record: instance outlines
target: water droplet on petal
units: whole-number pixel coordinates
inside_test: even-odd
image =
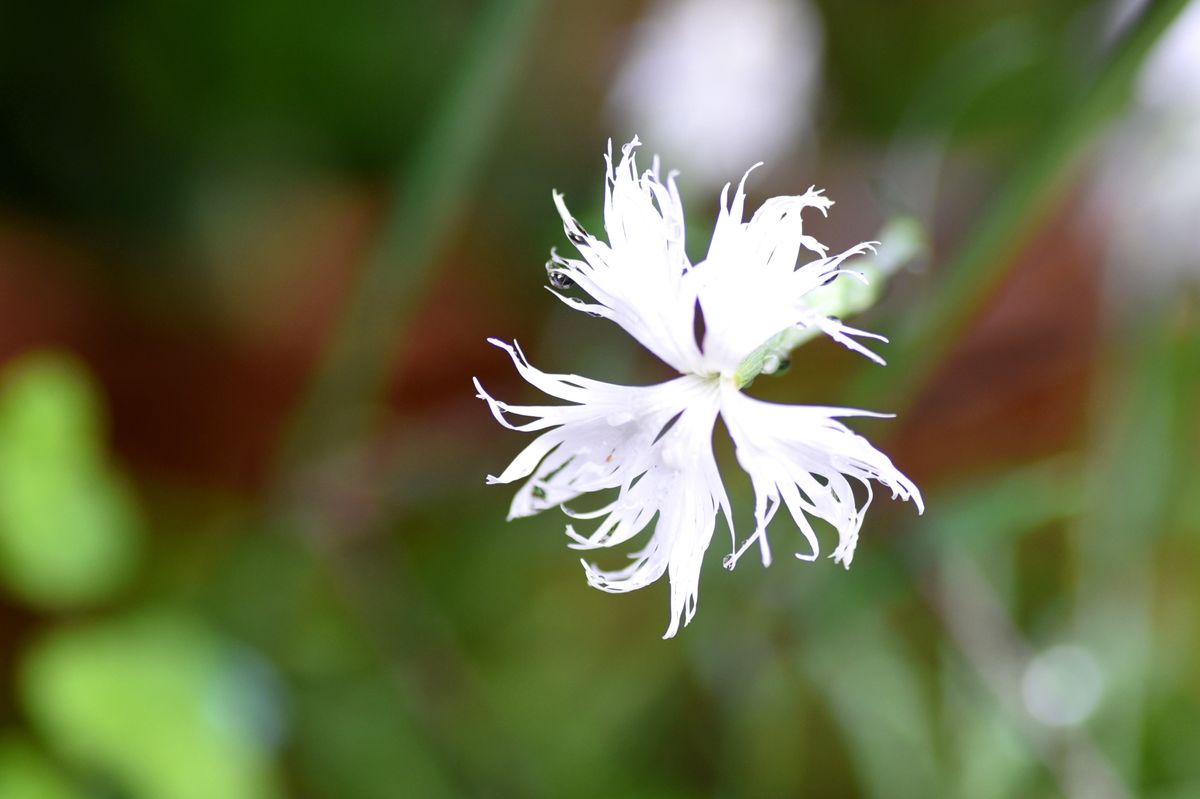
[[[588,235],[586,230],[579,224],[577,220],[572,219],[569,225],[565,226],[565,230],[568,240],[577,247],[588,246]]]
[[[792,361],[785,355],[770,354],[764,357],[762,371],[763,374],[772,375],[780,375],[786,373],[790,367]]]
[[[663,463],[667,468],[675,470],[684,469],[687,465],[687,459],[682,449],[678,444],[674,442],[664,446],[661,457]]]

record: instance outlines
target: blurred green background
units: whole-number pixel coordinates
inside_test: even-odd
[[[621,0],[290,3],[9,0],[0,18],[0,799],[517,796],[1200,797],[1200,80],[1200,3],[1060,0]],[[751,393],[789,402],[851,403],[900,416],[858,426],[925,490],[927,514],[877,499],[851,570],[789,559],[725,572],[710,551],[697,621],[665,643],[666,584],[618,597],[588,589],[556,513],[505,524],[510,490],[483,486],[524,442],[496,425],[469,385],[472,374],[505,399],[533,397],[485,337],[518,338],[539,366],[625,383],[658,380],[664,371],[613,325],[566,310],[541,291],[548,248],[566,246],[549,194],[559,188],[590,229],[600,229],[602,150],[636,134],[682,176],[692,253],[702,257],[722,184],[758,160],[750,202],[822,185],[839,205],[808,228],[837,251],[899,223],[923,242],[858,323],[892,337],[884,370],[819,340],[796,352],[788,375],[757,380]],[[753,499],[721,430],[717,450],[743,524]],[[780,518],[771,538],[780,552],[799,539]]]

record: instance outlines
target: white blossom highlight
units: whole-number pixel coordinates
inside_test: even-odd
[[[819,88],[824,35],[819,12],[809,0],[655,0],[630,36],[629,45],[614,79],[609,104],[620,126],[644,132],[674,164],[684,167],[693,191],[719,186],[756,158],[775,160],[809,137]]]
[[[670,584],[669,638],[695,617],[702,560],[721,516],[730,532],[732,550],[723,563],[730,569],[751,546],[758,545],[764,566],[772,561],[766,531],[782,505],[804,538],[796,557],[814,561],[821,550],[813,520],[821,520],[837,530],[833,559],[849,567],[876,481],[924,511],[919,490],[885,456],[837,419],[881,415],[859,410],[765,403],[742,394],[738,368],[766,341],[790,330],[818,330],[851,349],[882,363],[858,338],[884,338],[847,326],[806,300],[818,288],[848,272],[842,262],[873,248],[869,241],[831,257],[826,247],[803,231],[801,212],[812,207],[825,214],[833,203],[814,188],[799,196],[772,198],[744,222],[745,177],[729,202],[727,185],[707,258],[693,266],[683,250],[683,209],[671,174],[663,181],[657,165],[639,175],[635,161],[636,137],[614,165],[611,150],[606,159],[604,224],[607,242],[586,232],[570,214],[561,195],[553,194],[567,235],[581,258],[553,257],[548,267],[552,293],[572,308],[613,320],[681,376],[652,386],[621,386],[570,374],[548,374],[531,365],[517,345],[489,339],[509,354],[521,378],[560,404],[515,406],[491,397],[476,380],[477,393],[504,427],[537,435],[491,483],[523,482],[511,503],[509,520],[559,506],[573,521],[565,527],[571,548],[588,551],[619,546],[641,536],[647,538],[626,567],[607,571],[585,559],[584,572],[590,585],[610,593],[642,589],[667,574]],[[739,465],[750,477],[755,495],[754,530],[739,546],[731,508],[713,453],[712,436],[719,415],[731,433]],[[603,493],[600,508],[582,509],[576,500]],[[695,340],[698,313],[706,328],[701,345]]]
[[[1200,230],[1195,223],[1200,217],[1200,2],[1192,0],[1150,51],[1137,82],[1133,103],[1115,127],[1102,150],[1091,199],[1092,218],[1107,246],[1106,292],[1111,311],[1141,311],[1200,286]]]

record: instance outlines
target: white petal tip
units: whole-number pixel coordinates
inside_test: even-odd
[[[511,345],[498,338],[493,337],[489,337],[486,342],[497,347],[511,352]]]
[[[578,551],[594,549],[597,548],[587,539],[576,532],[572,525],[567,524],[565,528],[565,535],[573,542],[568,544],[568,548]],[[586,569],[590,571],[591,568],[584,559],[580,559]]]

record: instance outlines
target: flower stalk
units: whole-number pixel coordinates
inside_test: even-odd
[[[806,296],[806,301],[816,312],[829,317],[843,318],[865,311],[877,302],[888,279],[897,271],[926,252],[926,235],[919,221],[909,216],[899,216],[888,222],[880,233],[880,241],[873,259],[856,261],[853,271],[858,275],[840,275],[827,285],[815,289]],[[779,332],[753,351],[738,367],[733,379],[738,388],[747,388],[760,374],[771,375],[785,372],[792,351],[818,335],[820,330],[810,326],[793,326]]]

